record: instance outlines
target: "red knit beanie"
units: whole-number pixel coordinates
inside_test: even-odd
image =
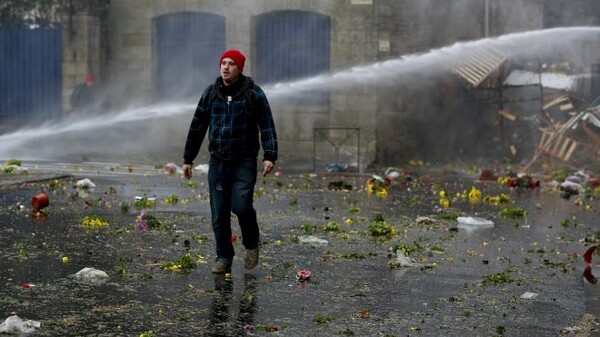
[[[219,66],[223,59],[227,58],[231,58],[236,64],[242,72],[245,64],[246,57],[238,50],[232,49],[226,51],[220,56]]]
[[[90,73],[88,74],[87,74],[85,78],[85,82],[92,83],[95,81],[94,75]]]

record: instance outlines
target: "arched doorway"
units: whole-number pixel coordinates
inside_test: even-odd
[[[296,80],[313,76],[330,71],[330,17],[314,12],[290,10],[265,13],[254,18],[253,29],[253,43],[255,47],[254,64],[254,74],[259,83],[273,83]],[[297,104],[310,105],[314,104],[321,105],[329,104],[329,93],[320,92],[311,94],[298,100]]]
[[[200,96],[203,89],[219,75],[219,58],[225,47],[225,18],[215,14],[196,12],[180,12],[159,16],[153,19],[154,37],[154,55],[155,59],[154,80],[156,94],[160,99],[171,100],[186,97]]]

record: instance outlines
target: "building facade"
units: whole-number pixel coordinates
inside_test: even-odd
[[[102,98],[102,110],[119,111],[133,105],[150,105],[160,102],[178,102],[190,110],[176,115],[167,132],[174,134],[172,149],[182,145],[193,108],[202,91],[218,74],[218,57],[225,48],[241,49],[249,58],[244,73],[254,78],[270,94],[281,143],[281,157],[283,161],[310,163],[316,166],[338,161],[363,169],[369,164],[400,165],[411,159],[446,160],[449,152],[456,151],[455,136],[441,135],[457,119],[456,84],[444,77],[433,79],[425,71],[392,73],[385,67],[396,61],[402,67],[402,59],[461,42],[564,25],[598,25],[598,3],[591,0],[565,2],[560,0],[460,0],[442,3],[432,0],[227,0],[111,1],[103,0],[78,3],[62,10],[62,92],[63,110],[69,114],[68,98],[73,88],[88,73],[95,73]]]

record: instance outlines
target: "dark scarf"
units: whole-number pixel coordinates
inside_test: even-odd
[[[224,98],[227,98],[227,96],[234,96],[240,92],[243,85],[245,81],[245,77],[241,75],[240,75],[236,81],[232,84],[226,87],[221,79],[220,92]]]

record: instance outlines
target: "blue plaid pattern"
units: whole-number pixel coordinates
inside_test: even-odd
[[[205,89],[195,111],[189,130],[184,151],[184,162],[192,163],[198,153],[205,136],[208,130],[209,152],[216,158],[222,160],[242,160],[257,157],[262,143],[265,160],[276,161],[278,152],[276,131],[269,103],[262,89],[255,84],[249,89],[252,98],[251,107],[243,91],[250,82],[249,78],[244,77],[239,79],[246,81],[241,90],[233,96],[229,103],[220,93],[212,103],[210,107],[206,107],[212,87]],[[214,85],[219,85],[221,82],[220,77]]]

